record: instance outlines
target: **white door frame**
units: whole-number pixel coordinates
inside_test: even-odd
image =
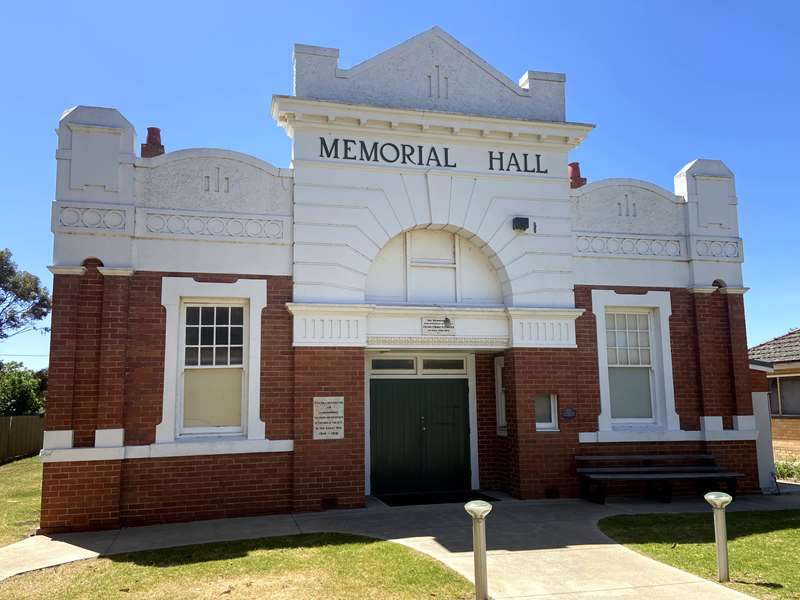
[[[473,490],[479,489],[478,440],[475,353],[453,352],[419,352],[397,351],[386,352],[366,351],[365,355],[364,434],[365,440],[365,495],[371,495],[371,476],[370,383],[371,378],[390,379],[411,379],[415,378],[426,379],[467,379],[468,389],[469,442],[470,452],[471,486]],[[380,357],[389,358],[415,358],[417,366],[416,373],[403,372],[396,374],[371,374],[371,359]],[[440,371],[428,373],[423,372],[421,367],[423,358],[463,358],[465,363],[466,371],[455,374],[447,374]]]

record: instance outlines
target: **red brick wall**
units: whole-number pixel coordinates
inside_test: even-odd
[[[596,322],[591,310],[591,286],[575,286],[576,306],[586,311],[576,322],[577,349],[513,349],[506,352],[506,372],[510,454],[510,487],[513,494],[523,497],[542,497],[549,495],[574,496],[577,492],[574,457],[578,453],[710,452],[716,455],[721,465],[747,473],[747,478],[741,485],[742,491],[758,491],[756,451],[754,442],[578,444],[578,433],[596,431],[600,405],[597,354]],[[673,314],[670,319],[670,330],[676,407],[684,430],[698,430],[700,415],[722,415],[726,428],[732,428],[732,414],[752,414],[734,411],[746,409],[738,398],[745,386],[734,381],[734,371],[740,368],[742,352],[746,363],[746,349],[739,348],[736,360],[732,357],[732,338],[739,339],[744,333],[743,324],[727,326],[730,313],[738,318],[741,296],[695,295],[684,289],[669,289]],[[559,434],[535,430],[533,398],[538,393],[557,393],[559,414],[566,407],[575,408],[576,418],[569,420],[559,417]],[[639,288],[611,288],[620,293],[644,293],[650,290]],[[704,392],[710,394],[709,403],[705,402]],[[746,390],[750,393],[749,373]],[[695,309],[699,297],[700,311]]]
[[[769,384],[766,372],[753,369],[750,369],[750,374],[751,388],[752,392],[769,392]]]
[[[128,342],[124,421],[126,445],[147,444],[155,442],[155,428],[162,418],[164,347],[166,320],[165,310],[161,305],[161,281],[164,276],[193,276],[184,274],[149,272],[135,272],[130,282]],[[292,288],[291,278],[274,276],[267,277],[196,274],[193,278],[206,282],[231,282],[241,278],[265,279],[267,283],[267,305],[262,314],[261,409],[267,430],[267,437],[274,439],[287,439],[292,437],[292,398],[293,374],[292,319],[284,304],[291,300]]]
[[[334,507],[359,507],[364,505],[365,456],[364,451],[364,350],[359,348],[313,347],[299,347],[295,349],[294,394],[294,509],[300,511]],[[344,440],[313,440],[313,400],[314,396],[344,396]]]
[[[42,522],[44,530],[86,529],[154,522],[256,514],[279,511],[361,506],[364,502],[364,350],[356,348],[292,348],[292,319],[284,304],[293,297],[290,277],[255,277],[268,280],[268,304],[262,315],[261,413],[270,439],[295,439],[293,453],[232,455],[45,464]],[[596,430],[600,403],[595,318],[591,311],[591,287],[576,286],[576,306],[587,310],[576,322],[577,349],[512,349],[504,352],[508,437],[496,435],[493,354],[476,354],[479,465],[482,487],[507,490],[521,497],[574,496],[577,492],[574,458],[576,453],[710,451],[724,464],[748,474],[743,490],[757,490],[755,444],[748,442],[641,444],[578,444],[578,432]],[[48,429],[75,429],[76,445],[93,445],[95,428],[125,427],[125,444],[152,444],[162,412],[165,312],[160,303],[162,277],[182,274],[138,272],[129,277],[104,277],[97,271],[98,261],[90,260],[85,276],[55,276]],[[670,289],[672,308],[670,324],[676,405],[683,429],[698,430],[700,415],[722,415],[728,429],[733,414],[748,414],[751,381],[744,348],[743,310],[740,295],[694,295],[683,289]],[[345,397],[345,438],[341,440],[312,440],[313,396]],[[558,411],[574,408],[575,419],[559,418],[560,433],[536,431],[533,397],[537,394],[558,394]],[[236,281],[237,275],[195,275],[201,281]],[[641,288],[616,288],[619,293],[645,293]]]
[[[478,428],[478,441],[480,486],[484,489],[509,491],[509,451],[508,436],[497,436],[496,402],[495,389],[494,361],[496,354],[476,354],[475,360],[476,378],[476,401]]]
[[[771,428],[773,444],[774,459],[780,461],[800,461],[800,417],[779,417],[773,416],[771,419]]]
[[[138,272],[129,277],[100,275],[98,260],[87,260],[84,276],[56,275],[54,279],[54,306],[51,345],[51,379],[47,410],[47,430],[75,428],[75,446],[94,446],[95,429],[124,427],[126,445],[153,444],[162,413],[165,328],[165,310],[161,305],[161,281],[164,276],[192,276],[201,281],[231,282],[241,278],[267,279],[268,305],[262,314],[261,413],[270,439],[291,439],[294,431],[292,319],[284,304],[292,299],[291,277],[269,277]],[[291,454],[265,454],[124,461],[102,461],[44,464],[42,529],[46,531],[99,528],[155,521],[253,514],[289,509],[292,473]]]

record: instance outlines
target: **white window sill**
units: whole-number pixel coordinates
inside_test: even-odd
[[[134,459],[210,455],[218,455],[252,453],[289,452],[293,450],[293,440],[246,439],[240,436],[235,437],[223,436],[205,436],[201,437],[183,438],[173,442],[129,446],[46,449],[41,451],[40,456],[42,462],[61,462]]]
[[[548,427],[537,427],[536,430],[537,432],[548,433],[548,432],[552,433],[556,433],[560,432],[560,428]]]

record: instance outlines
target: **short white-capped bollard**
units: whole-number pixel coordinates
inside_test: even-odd
[[[726,507],[732,502],[733,498],[728,494],[721,492],[711,492],[704,495],[705,500],[711,505],[713,510],[715,535],[718,578],[720,582],[729,582],[729,570],[727,544],[726,516],[725,511]]]
[[[467,502],[464,507],[467,513],[472,517],[473,523],[473,548],[474,558],[475,580],[476,600],[489,600],[488,589],[486,554],[485,519],[492,509],[492,505],[487,502],[479,500]]]

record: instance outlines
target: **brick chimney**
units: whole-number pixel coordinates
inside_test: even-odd
[[[568,176],[570,180],[570,188],[575,189],[581,187],[587,183],[587,179],[585,177],[581,177],[580,167],[579,162],[573,162],[568,164]]]
[[[161,133],[159,128],[155,127],[147,127],[147,134],[146,143],[141,145],[141,157],[144,158],[156,157],[165,153],[165,149],[161,142]]]

